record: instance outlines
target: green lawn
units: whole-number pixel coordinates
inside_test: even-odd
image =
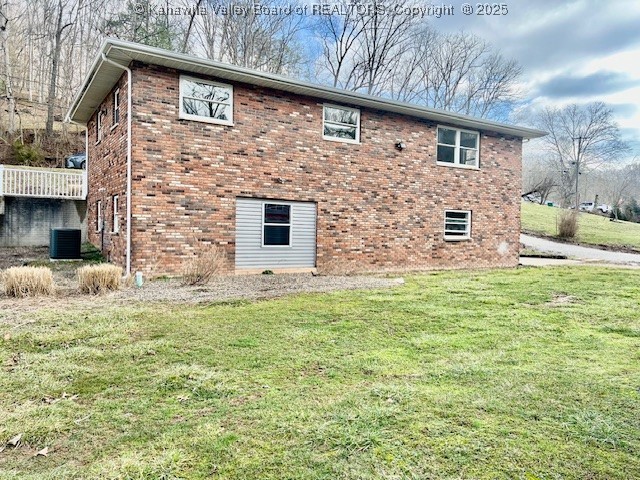
[[[619,221],[613,222],[606,217],[587,213],[579,212],[579,226],[577,241],[584,244],[618,246],[640,250],[640,224],[636,223]],[[558,208],[538,205],[528,202],[522,202],[522,230],[527,233],[540,234],[553,236],[557,235],[557,226],[558,216],[565,210]]]
[[[25,323],[13,328],[0,320],[0,448],[10,437],[23,432],[23,446],[0,453],[0,479],[128,478],[135,479],[219,478],[224,479],[485,479],[619,479],[640,478],[640,271],[573,267],[445,273],[409,277],[406,285],[392,290],[300,295],[260,302],[235,302],[205,306],[157,306],[76,310],[66,308],[25,314]],[[48,456],[33,457],[33,453],[48,446]]]

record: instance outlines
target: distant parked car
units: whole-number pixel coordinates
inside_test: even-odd
[[[600,204],[602,205],[598,205],[597,208],[599,210],[603,213],[610,213],[612,209],[611,206],[604,204]]]
[[[594,210],[595,204],[594,206],[594,202],[581,202],[578,207],[580,211],[586,211],[590,212]]]
[[[538,192],[534,192],[522,196],[523,199],[530,202],[535,203],[540,203],[541,201],[541,197],[539,193]]]
[[[79,169],[86,169],[86,153],[77,153],[70,156],[66,159],[65,164],[66,168]]]

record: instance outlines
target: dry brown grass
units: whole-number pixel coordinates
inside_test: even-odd
[[[97,294],[120,289],[121,284],[122,268],[109,264],[99,264],[82,267],[77,270],[77,275],[79,288],[82,293]]]
[[[224,270],[227,260],[226,252],[219,245],[205,245],[195,257],[184,264],[182,272],[182,281],[183,285],[203,285],[209,282],[212,277]]]
[[[11,267],[5,271],[3,275],[5,294],[8,296],[21,298],[40,295],[51,295],[54,291],[54,287],[52,271],[46,267]]]
[[[575,237],[578,231],[578,212],[574,210],[568,210],[561,213],[558,218],[558,235],[560,238],[569,239]]]

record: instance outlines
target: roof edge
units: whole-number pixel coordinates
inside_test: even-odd
[[[116,49],[128,54],[135,60],[135,54],[139,54],[159,58],[158,65],[163,65],[162,59],[191,65],[212,71],[211,76],[224,76],[225,72],[243,77],[244,83],[255,84],[257,80],[271,88],[288,91],[294,88],[305,91],[303,94],[318,98],[337,97],[345,103],[376,109],[384,110],[443,123],[447,123],[505,134],[528,139],[538,138],[548,133],[541,130],[512,125],[476,117],[389,99],[385,98],[292,79],[284,76],[259,71],[145,45],[111,38],[107,38],[102,44],[86,77],[67,114],[67,118],[78,123],[86,124],[86,122],[77,122],[74,117],[103,62],[102,53],[108,58],[111,51]]]

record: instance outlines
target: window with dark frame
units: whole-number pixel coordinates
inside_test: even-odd
[[[291,205],[287,204],[271,203],[265,203],[263,207],[263,246],[291,246]]]
[[[471,224],[471,211],[453,210],[447,210],[445,213],[444,238],[447,240],[464,240],[470,238]]]

